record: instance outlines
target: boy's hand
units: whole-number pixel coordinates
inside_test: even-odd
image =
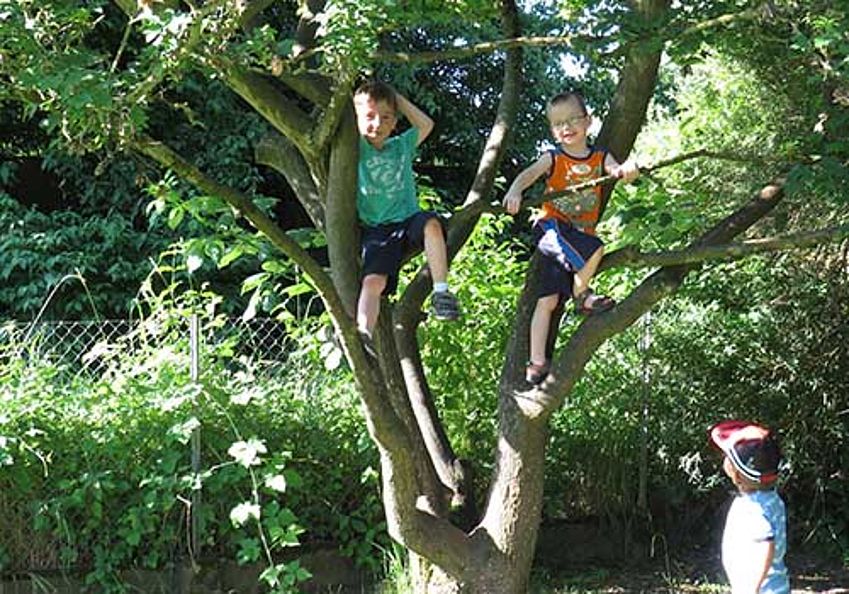
[[[522,199],[521,193],[515,192],[508,192],[505,196],[502,203],[504,207],[509,214],[514,215],[518,212],[521,205]]]
[[[639,168],[636,162],[629,159],[623,163],[612,168],[611,169],[610,174],[617,177],[626,183],[630,183],[638,177],[640,173]]]

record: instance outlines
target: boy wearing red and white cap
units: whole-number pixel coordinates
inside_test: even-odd
[[[716,424],[710,431],[710,439],[725,455],[723,469],[739,491],[729,509],[722,538],[722,562],[734,594],[790,594],[788,574],[784,561],[786,549],[786,514],[785,505],[775,488],[781,455],[777,442],[768,429],[746,421],[729,420]]]

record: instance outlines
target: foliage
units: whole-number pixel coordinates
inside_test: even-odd
[[[437,408],[452,437],[452,443],[458,455],[473,460],[485,469],[479,474],[483,485],[488,476],[488,455],[494,446],[495,430],[495,407],[491,387],[496,382],[502,366],[504,353],[512,322],[509,316],[501,315],[509,304],[515,303],[520,289],[515,280],[524,268],[513,242],[501,243],[498,238],[505,233],[508,218],[485,215],[463,252],[452,265],[450,282],[455,286],[463,312],[463,320],[456,324],[425,324],[420,328],[423,361],[428,370],[430,381],[437,396]]]
[[[278,311],[301,340],[281,377],[260,381],[233,344],[221,345],[200,392],[186,379],[185,342],[178,334],[164,347],[108,362],[102,381],[65,375],[68,371],[7,356],[2,378],[11,410],[2,417],[3,495],[14,499],[18,515],[41,510],[39,534],[60,544],[61,563],[81,565],[101,588],[115,587],[116,569],[131,563],[157,565],[180,554],[175,544],[185,540],[179,502],[200,486],[211,502],[205,508],[205,544],[246,563],[266,556],[268,582],[298,579],[297,565],[278,565],[269,550],[294,544],[301,535],[292,508],[310,529],[308,539],[333,539],[362,564],[375,568],[374,551],[386,545],[373,448],[355,411],[353,384],[321,316],[301,325],[298,314],[312,311],[310,287],[216,197],[199,195],[168,176],[152,186],[151,212],[181,236],[171,273],[187,267],[195,290],[222,268],[244,278],[248,317],[261,308]],[[715,266],[690,280],[679,298],[654,312],[651,346],[639,351],[640,329],[621,334],[600,352],[552,426],[545,507],[548,518],[593,514],[626,531],[645,518],[650,532],[705,525],[721,475],[704,451],[703,429],[719,415],[752,416],[783,429],[790,467],[787,498],[806,514],[801,526],[846,554],[846,488],[831,479],[845,473],[845,263],[831,253],[827,265],[809,255],[751,260],[744,264]],[[846,14],[818,2],[769,3],[767,19],[737,2],[678,3],[664,20],[645,22],[616,1],[594,6],[571,0],[560,3],[562,32],[583,37],[572,49],[591,104],[603,115],[617,68],[633,43],[674,38],[643,155],[656,158],[661,150],[704,148],[757,159],[753,165],[698,160],[618,193],[606,230],[613,247],[628,242],[652,249],[679,245],[707,228],[793,159],[816,157],[791,172],[789,206],[761,224],[760,232],[804,228],[808,221],[845,221],[846,169]],[[215,179],[250,194],[270,213],[250,151],[268,128],[218,81],[235,68],[316,68],[337,79],[370,66],[375,49],[452,47],[494,36],[493,4],[481,2],[427,2],[412,9],[388,2],[334,2],[320,25],[321,48],[294,58],[293,12],[280,8],[272,21],[245,33],[238,25],[237,3],[212,2],[123,17],[108,3],[20,2],[0,5],[0,34],[9,48],[0,65],[4,98],[18,100],[58,146],[75,153],[120,150],[141,132],[166,140]],[[455,449],[486,471],[494,435],[493,392],[510,326],[503,302],[515,303],[527,249],[498,240],[509,232],[504,219],[487,218],[451,272],[471,324],[421,327],[424,361]],[[389,77],[442,119],[444,143],[427,145],[431,181],[446,204],[467,185],[469,146],[478,146],[497,101],[498,55],[473,58],[470,67],[392,68]],[[562,80],[553,52],[532,57],[517,152],[508,156],[508,169],[528,160],[545,135],[540,101]],[[186,440],[199,422],[204,431],[205,459],[214,461],[199,481],[187,471]],[[153,321],[199,309],[199,302],[140,306]],[[601,278],[597,285],[623,295],[644,273],[630,271]],[[540,32],[550,32],[551,5],[534,12]],[[697,26],[701,21],[730,14],[732,27]],[[165,295],[179,295],[186,288],[164,274]],[[26,249],[11,245],[10,280]],[[640,478],[648,482],[647,508],[638,508]],[[316,235],[300,232],[302,245],[321,249]],[[18,219],[48,226],[34,214],[18,211]],[[123,223],[137,223],[123,203]],[[291,102],[304,103],[291,91],[281,91]],[[131,237],[114,248],[132,249]]]
[[[335,542],[367,568],[379,563],[372,547],[387,544],[376,486],[373,446],[364,435],[347,376],[321,377],[314,368],[324,364],[310,344],[274,377],[256,377],[260,370],[228,340],[207,346],[200,386],[190,382],[185,319],[192,311],[203,315],[205,335],[222,322],[207,294],[181,291],[183,297],[175,302],[165,293],[135,334],[101,353],[98,378],[19,355],[28,349],[6,328],[0,360],[3,412],[0,422],[0,491],[13,522],[3,523],[3,569],[39,569],[20,564],[51,551],[40,563],[86,573],[88,582],[105,591],[122,591],[118,570],[131,566],[158,568],[187,556],[187,505],[196,489],[202,496],[201,539],[203,554],[236,558],[241,563],[265,562],[269,565],[263,579],[283,592],[308,575],[285,551],[300,542],[306,524],[310,543]],[[191,471],[189,444],[193,430],[201,430],[203,470],[197,477]],[[315,379],[306,385],[302,381],[305,372]],[[35,539],[25,537],[33,529]]]
[[[4,255],[0,269],[0,315],[7,318],[33,318],[52,290],[59,289],[60,305],[49,312],[50,317],[69,318],[126,315],[132,295],[128,295],[126,287],[137,286],[150,266],[145,255],[161,246],[161,239],[156,233],[139,234],[129,220],[119,213],[83,217],[72,211],[58,211],[48,215],[26,208],[6,194],[0,193],[0,250]],[[71,274],[85,281],[85,285],[65,281]]]

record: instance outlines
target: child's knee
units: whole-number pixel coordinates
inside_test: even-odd
[[[363,277],[361,291],[373,295],[380,295],[386,287],[387,281],[387,276],[378,274],[369,274]]]
[[[444,239],[442,226],[439,221],[435,218],[431,218],[425,223],[424,230],[425,237],[429,238],[438,239]]]
[[[553,312],[556,308],[559,303],[560,298],[558,294],[554,294],[541,297],[537,300],[536,308],[543,311],[549,312]]]

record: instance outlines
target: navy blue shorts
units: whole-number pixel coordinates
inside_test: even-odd
[[[532,233],[542,258],[539,289],[537,293],[537,298],[556,294],[562,297],[571,297],[574,273],[582,268],[594,253],[604,245],[597,237],[583,232],[567,222],[552,218],[539,220],[533,225]]]
[[[361,231],[361,255],[363,264],[362,277],[371,274],[387,275],[388,281],[382,295],[391,295],[396,291],[398,282],[398,273],[404,258],[422,249],[424,242],[424,228],[429,219],[436,219],[440,224],[445,235],[444,221],[433,211],[422,211],[398,223],[391,223],[374,226],[362,226]]]

